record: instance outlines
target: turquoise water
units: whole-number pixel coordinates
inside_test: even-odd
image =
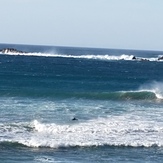
[[[90,162],[152,162],[163,162],[163,110],[163,61],[157,59],[162,56],[163,52],[124,50],[78,48],[18,45],[0,44],[0,49],[7,48],[14,48],[25,52],[23,53],[15,52],[1,53],[0,56],[0,159],[4,162]],[[137,59],[132,59],[134,55]]]

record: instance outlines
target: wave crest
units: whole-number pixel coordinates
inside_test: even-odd
[[[159,101],[163,100],[162,96],[156,92],[151,90],[142,90],[138,91],[126,91],[108,92],[78,92],[68,93],[63,95],[62,98],[71,98],[71,97],[79,99],[81,98],[82,99],[99,100],[113,100],[117,101],[119,100],[123,101],[136,100],[155,101]]]
[[[145,91],[149,91],[154,93],[158,100],[159,99],[163,99],[163,83],[162,82],[154,81],[153,82],[145,84],[140,87],[140,90]]]

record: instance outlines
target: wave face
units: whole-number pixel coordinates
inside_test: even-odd
[[[146,90],[141,90],[139,91],[125,91],[105,93],[88,93],[75,94],[74,97],[79,98],[91,99],[102,100],[150,100],[148,101],[153,100],[163,100],[162,95],[158,94],[154,91]],[[72,96],[73,98],[73,95],[67,95],[70,97]]]
[[[69,93],[62,95],[61,94],[62,98],[71,98],[82,99],[99,100],[107,100],[126,101],[137,100],[154,101],[160,101],[160,103],[163,99],[162,95],[151,90],[141,90],[139,91],[128,91],[110,92],[103,92],[97,93],[97,92],[77,93]],[[53,99],[53,96],[52,97]]]
[[[49,94],[49,92],[40,92],[36,93],[36,94],[31,91],[30,93],[29,90],[27,94],[27,92],[23,92],[24,90],[21,92],[15,92],[8,94],[2,92],[1,91],[0,96],[4,97],[5,96],[10,97],[15,96],[31,98],[36,98],[59,99],[69,99],[73,98],[78,99],[97,100],[105,100],[124,101],[130,101],[134,100],[147,101],[163,101],[163,98],[162,93],[155,92],[155,90],[146,90],[130,91],[126,91],[108,92],[72,92],[62,93],[58,93],[54,92]]]

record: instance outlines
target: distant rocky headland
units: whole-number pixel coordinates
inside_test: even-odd
[[[9,53],[19,53],[19,54],[23,53],[27,53],[28,52],[18,50],[14,48],[3,48],[5,49],[0,50],[1,53],[6,53],[4,54]]]

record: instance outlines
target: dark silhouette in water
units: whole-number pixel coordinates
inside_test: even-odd
[[[78,119],[74,117],[73,119],[72,117],[72,121],[74,121],[78,120]]]
[[[137,59],[134,55],[132,59],[132,60],[136,60]]]
[[[157,59],[159,60],[163,60],[163,56],[161,56]]]

